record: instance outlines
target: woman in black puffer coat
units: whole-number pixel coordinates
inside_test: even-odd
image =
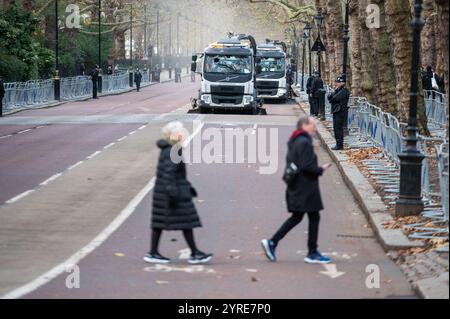
[[[158,248],[161,235],[163,230],[174,231],[181,230],[191,250],[191,258],[187,261],[192,264],[196,264],[208,262],[212,258],[212,254],[205,254],[197,249],[194,238],[193,229],[202,226],[197,211],[193,202],[193,198],[197,196],[196,190],[191,185],[187,178],[185,163],[181,160],[182,150],[180,146],[186,131],[181,122],[172,122],[163,128],[163,138],[156,143],[161,150],[157,168],[157,176],[154,189],[152,211],[152,223],[151,221],[152,234],[151,251],[143,257],[145,261],[151,263],[169,263],[170,259],[164,257],[159,253]]]

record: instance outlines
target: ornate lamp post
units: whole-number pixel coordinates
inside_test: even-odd
[[[59,28],[58,21],[59,23],[58,14],[58,1],[55,1],[55,8],[54,6],[55,12],[55,71],[53,79],[54,81],[54,99],[58,101],[61,99],[60,94],[60,84],[61,82],[59,70]]]
[[[302,38],[302,78],[301,87],[301,91],[304,91],[305,85],[304,81],[305,65],[306,44],[307,39],[309,38],[304,31]]]
[[[400,216],[419,215],[423,210],[423,205],[421,190],[421,184],[422,162],[424,157],[417,148],[418,135],[417,120],[417,113],[419,74],[420,57],[421,33],[424,24],[421,19],[422,5],[422,0],[415,0],[414,9],[414,17],[411,24],[413,32],[413,47],[412,60],[411,83],[411,88],[409,112],[409,117],[407,130],[406,145],[403,151],[399,156],[400,160],[400,195],[396,205],[396,215]]]
[[[103,76],[102,69],[102,55],[101,57],[102,51],[102,39],[101,28],[102,8],[102,1],[98,0],[98,60],[100,71],[99,69],[98,86],[98,93],[102,93],[102,74]]]
[[[344,28],[344,32],[343,39],[344,43],[343,62],[343,74],[347,80],[347,72],[348,50],[348,43],[350,38],[349,35],[349,0],[344,0],[345,2],[345,11]],[[344,130],[344,134],[347,135],[349,134],[348,125],[348,109],[345,110]]]
[[[323,25],[324,18],[322,14],[321,13],[321,9],[318,9],[317,15],[314,17],[314,21],[316,26],[318,30],[318,41],[321,41],[321,29]],[[318,71],[321,75],[321,62],[322,48],[319,44],[317,52],[318,58]]]
[[[324,19],[324,18],[321,12],[321,9],[319,7],[317,14],[314,18],[314,21],[316,26],[318,30],[318,36],[312,50],[317,51],[318,59],[318,71],[320,75],[321,76],[322,76],[321,67],[321,61],[322,51],[325,51],[325,47],[321,39],[321,29],[323,25]],[[326,120],[325,107],[325,90],[322,90],[320,93],[318,105],[320,119],[321,121],[325,121]]]
[[[309,75],[311,78],[312,74],[312,65],[311,40],[311,32],[312,28],[310,24],[308,23],[307,23],[304,28],[304,32],[308,40],[309,61]]]

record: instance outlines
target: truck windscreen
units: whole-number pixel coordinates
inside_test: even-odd
[[[204,72],[207,73],[233,74],[252,74],[252,56],[244,56],[222,55],[206,55],[205,57]]]
[[[262,56],[260,66],[261,64],[261,70],[263,75],[266,74],[281,73],[285,74],[284,73],[286,69],[286,63],[284,58],[281,58],[263,57]]]

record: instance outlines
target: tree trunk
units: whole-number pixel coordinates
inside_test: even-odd
[[[351,71],[351,83],[350,85],[353,96],[361,96],[363,95],[361,87],[362,74],[361,73],[362,64],[361,47],[361,24],[359,19],[358,0],[350,0],[349,3],[350,10],[349,21],[350,36],[349,47],[349,53],[351,61],[350,65]]]
[[[408,114],[410,95],[410,89],[412,57],[412,40],[410,24],[411,18],[410,4],[408,0],[397,0],[395,1],[384,1],[384,5],[386,13],[386,21],[387,29],[390,39],[391,47],[393,48],[392,53],[396,77],[396,90],[398,110],[398,116],[400,120],[406,122]]]

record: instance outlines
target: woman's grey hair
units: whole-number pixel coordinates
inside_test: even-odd
[[[297,125],[297,129],[299,130],[303,129],[304,126],[310,123],[311,117],[306,115],[302,115],[298,120]]]
[[[181,141],[179,139],[179,134],[183,134],[183,137],[187,137],[185,135],[186,130],[181,122],[177,121],[175,121],[169,123],[162,128],[162,138],[168,142],[173,145]]]

